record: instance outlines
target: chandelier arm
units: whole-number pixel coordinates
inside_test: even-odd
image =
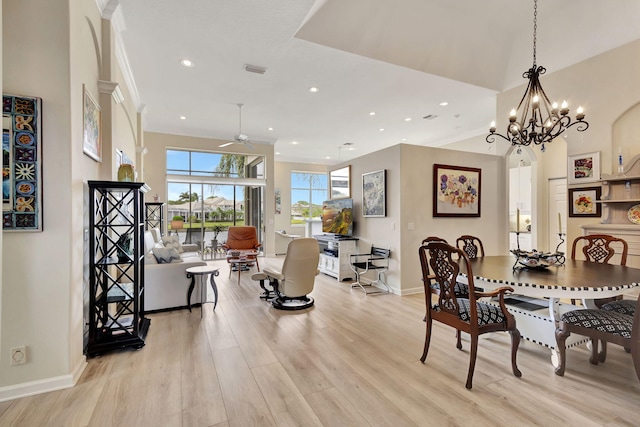
[[[511,143],[512,141],[508,138],[502,135],[503,134],[495,133],[495,132],[487,135],[485,139],[487,143],[492,143],[496,142],[496,137],[499,137]]]

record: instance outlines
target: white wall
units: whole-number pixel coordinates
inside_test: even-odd
[[[83,350],[83,294],[86,282],[88,257],[83,233],[87,225],[86,181],[100,177],[103,169],[112,167],[110,161],[99,163],[84,155],[82,149],[83,83],[96,100],[102,100],[98,88],[102,25],[111,25],[103,20],[95,2],[80,0],[5,0],[2,4],[3,92],[41,97],[43,106],[42,142],[43,146],[43,231],[35,233],[15,232],[3,233],[2,264],[10,267],[2,268],[0,356],[0,401],[20,396],[73,385],[86,365]],[[27,346],[27,364],[18,366],[9,366],[9,348],[21,345]],[[103,141],[103,158],[111,159],[111,141]],[[94,42],[89,26],[96,30],[98,42]],[[101,108],[112,107],[110,97],[106,97],[107,104],[101,104]],[[104,170],[104,176],[113,176],[114,171]],[[113,72],[117,66],[114,60],[110,64]],[[103,117],[103,126],[110,126]],[[104,55],[114,56],[112,50]]]
[[[42,97],[43,114],[43,180],[43,233],[4,233],[3,246],[3,264],[11,267],[3,269],[2,350],[0,354],[0,387],[50,377],[62,376],[70,372],[70,294],[72,255],[82,259],[81,252],[73,253],[72,237],[69,233],[73,211],[71,184],[71,97],[69,75],[70,64],[69,43],[69,1],[57,0],[44,3],[36,0],[4,1],[3,6],[3,86],[4,92]],[[9,365],[9,347],[27,345],[28,364],[13,367]],[[27,26],[32,29],[25,34]]]
[[[475,235],[481,239],[487,255],[499,255],[508,253],[508,195],[506,179],[506,166],[502,157],[450,150],[406,145],[402,145],[401,158],[401,216],[400,221],[402,236],[400,273],[403,294],[423,291],[418,251],[421,241],[428,236],[437,236],[446,239],[450,244],[455,245],[456,239],[463,234]],[[433,217],[433,164],[441,164],[481,168],[481,216],[477,218]],[[411,222],[414,230],[408,229]]]

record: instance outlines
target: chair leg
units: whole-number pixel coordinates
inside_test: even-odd
[[[565,348],[566,339],[570,336],[570,332],[566,331],[560,327],[556,329],[555,335],[556,335],[557,350],[559,354],[559,363],[555,370],[555,375],[563,376],[565,371],[566,355],[566,346]]]
[[[512,344],[511,356],[512,370],[515,377],[521,377],[522,375],[521,371],[517,367],[516,357],[521,337],[520,333],[518,329],[514,329],[514,330],[510,332]]]
[[[598,355],[598,360],[603,363],[605,362],[607,353],[607,342],[603,340],[600,341],[601,345],[601,350]]]
[[[477,354],[478,336],[474,334],[471,335],[470,358],[469,367],[466,385],[467,390],[472,388],[472,382],[475,365]]]
[[[420,359],[422,363],[424,363],[426,359],[430,344],[430,341],[432,329],[432,320],[428,312],[425,317],[426,327],[426,331],[424,348],[423,353]]]
[[[589,360],[591,364],[597,365],[599,363],[598,348],[598,344],[599,340],[594,338],[591,338],[591,355]]]
[[[461,350],[462,349],[461,336],[461,331],[459,330],[457,330],[456,335],[457,340],[457,344],[456,345],[457,349]]]

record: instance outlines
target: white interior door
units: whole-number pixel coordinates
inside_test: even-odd
[[[548,191],[549,196],[548,211],[548,231],[549,251],[554,251],[559,241],[559,228],[561,227],[562,233],[566,233],[567,221],[566,222],[567,212],[567,178],[557,178],[555,179],[550,179]],[[565,241],[558,250],[566,253],[567,245]]]

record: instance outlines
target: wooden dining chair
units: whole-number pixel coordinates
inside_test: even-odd
[[[628,243],[623,239],[604,234],[591,234],[593,235],[580,236],[574,239],[571,252],[571,259],[576,259],[576,251],[580,249],[586,261],[597,263],[605,263],[609,264],[614,255],[620,254],[620,265],[625,266],[628,252]],[[600,299],[595,301],[596,305],[599,307],[609,302],[615,301],[615,298],[609,298],[605,299]],[[572,299],[570,303],[575,304],[575,300]]]
[[[628,250],[628,243],[623,239],[608,235],[602,234],[591,234],[593,235],[580,236],[574,239],[572,246],[571,259],[576,259],[576,254],[579,244],[582,244],[581,251],[585,258],[588,262],[603,263],[610,263],[610,261],[616,253],[620,254],[620,265],[626,265]]]
[[[570,311],[561,315],[560,322],[555,334],[559,356],[559,366],[555,369],[555,373],[560,376],[564,375],[566,363],[566,352],[565,343],[567,338],[573,333],[591,338],[591,350],[590,363],[595,365],[606,360],[607,342],[617,344],[630,350],[637,377],[640,381],[640,315],[637,309],[640,302],[640,296],[635,303],[636,307],[634,316],[598,309],[587,309]],[[598,342],[600,342],[600,351],[598,351]]]
[[[470,259],[474,259],[480,257],[485,257],[484,248],[482,242],[479,238],[471,235],[461,235],[456,241],[456,246],[464,251]]]
[[[465,252],[443,242],[431,242],[419,247],[419,255],[421,263],[426,304],[426,330],[424,350],[420,360],[424,363],[427,357],[432,331],[432,321],[437,321],[469,334],[471,339],[470,350],[470,359],[466,385],[466,389],[471,389],[477,353],[477,349],[479,336],[485,333],[499,331],[508,331],[511,335],[511,361],[513,374],[517,377],[521,377],[521,373],[516,364],[516,356],[520,339],[520,333],[516,327],[516,322],[513,316],[507,311],[504,301],[504,293],[514,291],[508,287],[501,287],[490,292],[470,292],[469,298],[457,298],[454,288],[462,263],[465,267],[469,283],[469,289],[473,289],[473,275],[469,259]],[[497,297],[498,305],[488,304],[477,300],[482,297]],[[433,289],[432,284],[436,282],[439,286],[437,302],[432,301]]]

